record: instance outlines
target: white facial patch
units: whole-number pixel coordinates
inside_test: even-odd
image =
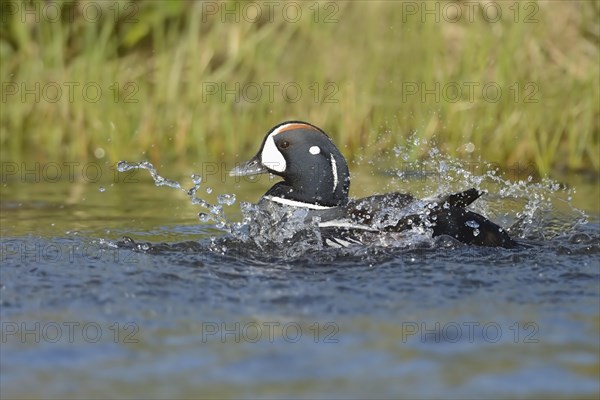
[[[278,172],[284,172],[287,168],[285,159],[282,154],[277,148],[273,136],[277,133],[275,132],[269,135],[266,140],[263,149],[261,153],[261,163],[268,168]]]
[[[311,146],[309,150],[310,154],[315,155],[316,155],[320,154],[321,150],[318,146]]]
[[[333,154],[331,154],[330,157],[331,164],[333,176],[334,184],[333,191],[335,191],[338,185],[338,178],[337,165],[335,160]]]
[[[284,157],[275,144],[274,139],[275,135],[291,130],[298,129],[309,129],[318,131],[318,129],[307,124],[299,122],[290,122],[282,125],[273,130],[266,139],[261,155],[261,163],[271,170],[282,173],[288,168]],[[310,152],[314,155],[319,153],[312,153],[312,147]],[[313,146],[317,148],[320,153],[320,148]]]

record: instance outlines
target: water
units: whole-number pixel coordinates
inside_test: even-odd
[[[259,217],[251,205],[272,183],[267,176],[244,180],[202,174],[170,175],[159,168],[159,188],[139,167],[97,182],[26,182],[12,179],[2,184],[0,299],[2,304],[1,383],[3,397],[146,397],[317,397],[520,398],[525,397],[596,398],[600,391],[600,229],[597,182],[570,181],[578,190],[571,194],[549,182],[537,183],[524,177],[521,184],[505,185],[493,176],[473,174],[449,160],[422,169],[352,165],[355,197],[400,188],[426,195],[474,184],[490,191],[474,208],[513,230],[527,246],[516,249],[496,249],[464,246],[444,237],[433,240],[411,237],[410,245],[355,247],[347,249],[319,249],[307,239],[300,248],[290,246],[281,235],[264,242],[246,224]],[[443,174],[449,178],[433,179],[431,173]]]

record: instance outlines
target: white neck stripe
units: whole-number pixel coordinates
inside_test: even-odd
[[[334,182],[333,191],[335,191],[338,185],[338,180],[337,165],[335,160],[333,154],[331,154],[330,157],[332,169],[333,177]]]
[[[288,199],[279,197],[271,196],[264,196],[263,198],[267,199],[274,202],[285,205],[299,207],[307,208],[317,210],[323,210],[335,208],[336,207],[323,206],[315,204],[307,203]]]

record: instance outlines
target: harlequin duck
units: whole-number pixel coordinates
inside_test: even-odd
[[[517,245],[503,229],[483,216],[465,208],[484,193],[473,188],[459,193],[419,200],[409,194],[391,193],[358,199],[349,199],[350,176],[346,160],[325,132],[316,126],[303,121],[286,121],[272,128],[265,137],[258,153],[254,158],[230,171],[230,176],[245,176],[270,172],[283,178],[266,192],[260,201],[258,206],[273,206],[300,208],[308,210],[307,220],[317,221],[324,245],[331,247],[344,247],[369,241],[383,234],[393,232],[405,232],[412,229],[429,230],[433,236],[447,235],[467,244],[510,248]]]

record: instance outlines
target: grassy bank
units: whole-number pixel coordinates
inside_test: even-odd
[[[442,2],[298,2],[300,9],[283,2],[266,3],[154,1],[130,2],[59,2],[51,9],[46,2],[3,2],[0,47],[2,93],[0,137],[2,159],[76,160],[100,158],[107,161],[148,159],[155,162],[229,159],[254,151],[266,130],[284,119],[306,119],[326,129],[349,156],[377,157],[379,153],[404,144],[407,138],[435,139],[439,148],[458,157],[476,156],[503,165],[534,163],[542,174],[557,170],[600,170],[599,13],[597,1],[496,2],[502,13],[489,6]],[[424,154],[409,154],[415,160]]]

